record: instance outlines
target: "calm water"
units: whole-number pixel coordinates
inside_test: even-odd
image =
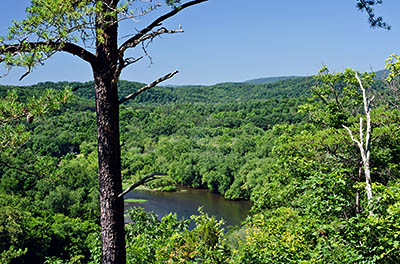
[[[203,211],[209,215],[213,215],[218,219],[223,218],[227,225],[239,225],[245,218],[252,204],[248,201],[235,201],[225,200],[222,195],[213,193],[208,190],[202,190],[183,187],[178,187],[178,192],[157,192],[146,190],[134,190],[126,195],[125,194],[125,199],[133,198],[138,199],[144,199],[148,201],[144,203],[125,203],[125,207],[126,209],[133,206],[138,206],[142,207],[147,211],[152,211],[161,217],[171,212],[177,214],[179,218],[183,217],[189,219],[191,215],[198,214],[197,209],[201,206],[203,206]]]

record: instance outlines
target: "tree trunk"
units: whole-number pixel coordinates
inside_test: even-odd
[[[100,211],[101,234],[102,240],[102,263],[107,264],[116,263],[121,264],[125,264],[125,243],[123,205],[123,199],[117,198],[122,191],[122,186],[120,156],[119,127],[119,108],[116,85],[108,78],[103,75],[95,75],[96,107],[98,131],[98,153],[99,175]]]
[[[122,191],[120,138],[119,131],[119,104],[117,84],[116,68],[118,60],[118,25],[116,22],[116,15],[111,14],[117,6],[118,0],[104,0],[98,5],[99,10],[96,20],[97,35],[96,36],[96,54],[97,60],[93,67],[95,88],[98,137],[98,153],[99,175],[100,211],[101,237],[102,239],[102,264],[125,264],[126,260],[123,199],[117,197]]]
[[[371,118],[370,114],[372,105],[373,98],[369,99],[366,93],[366,91],[357,73],[356,73],[355,77],[357,80],[362,91],[363,99],[364,112],[366,119],[367,127],[365,133],[365,142],[364,140],[363,119],[364,118],[360,117],[359,130],[360,138],[359,140],[355,139],[351,131],[346,125],[341,125],[346,129],[350,136],[353,142],[357,144],[359,148],[364,168],[365,180],[366,184],[365,188],[366,188],[367,199],[369,208],[369,215],[373,217],[372,202],[373,196],[372,191],[370,169],[370,162],[369,164],[370,157],[371,135],[372,130],[371,123]]]

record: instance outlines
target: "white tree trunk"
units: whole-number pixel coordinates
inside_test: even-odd
[[[369,209],[369,215],[373,217],[372,204],[372,197],[373,199],[372,191],[370,171],[370,166],[369,161],[370,157],[371,125],[371,119],[370,114],[371,108],[371,104],[374,98],[368,99],[365,88],[363,87],[362,83],[357,74],[355,76],[359,83],[360,88],[362,91],[363,98],[364,112],[366,119],[366,123],[367,127],[365,133],[363,127],[363,119],[364,118],[360,117],[360,129],[359,127],[360,138],[359,140],[355,139],[350,129],[343,125],[349,134],[353,142],[354,142],[358,145],[363,163],[364,171],[366,186],[365,185],[366,190],[367,198]],[[364,133],[365,135],[365,141],[364,138]]]

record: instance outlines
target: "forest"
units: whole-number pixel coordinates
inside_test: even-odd
[[[188,221],[172,214],[160,218],[139,208],[127,211],[131,222],[125,225],[127,263],[400,263],[400,126],[398,69],[400,64],[395,56],[387,66],[386,79],[379,78],[373,73],[359,74],[349,69],[342,73],[331,73],[325,67],[316,76],[284,79],[266,83],[224,83],[208,86],[156,87],[120,107],[120,136],[123,183],[128,185],[154,172],[167,173],[165,177],[147,183],[147,188],[159,191],[174,191],[176,184],[208,189],[232,200],[251,200],[253,204],[250,214],[240,226],[224,228],[223,221],[201,211],[192,218],[196,226],[190,230]],[[100,241],[96,123],[93,83],[63,82],[46,82],[24,87],[0,86],[0,263],[100,263],[101,253]],[[366,194],[365,166],[356,141],[363,142],[368,123],[363,103],[366,95],[371,105],[369,162],[372,197]],[[143,84],[120,80],[120,98]],[[364,99],[360,82],[366,91]]]

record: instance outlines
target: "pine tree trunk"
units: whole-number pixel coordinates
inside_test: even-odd
[[[122,186],[120,156],[119,127],[119,108],[116,85],[113,85],[111,80],[103,75],[95,75],[96,107],[98,131],[98,152],[100,203],[100,215],[102,246],[102,263],[107,264],[116,263],[121,264],[125,264],[125,243],[123,207],[123,199],[118,198],[118,194],[122,193]]]
[[[118,60],[118,23],[116,23],[116,15],[111,15],[117,5],[118,0],[102,0],[103,4],[98,6],[99,9],[96,21],[97,34],[96,39],[96,53],[97,61],[93,67],[95,88],[98,137],[98,153],[99,175],[100,211],[101,237],[102,239],[102,264],[125,264],[126,260],[123,199],[117,198],[122,191],[120,138],[119,129],[119,105],[117,84],[116,67]]]

